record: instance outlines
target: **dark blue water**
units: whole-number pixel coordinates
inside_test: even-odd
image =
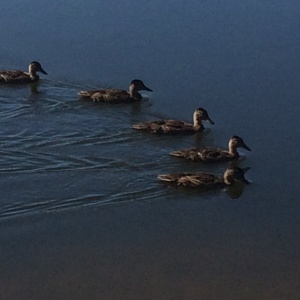
[[[0,69],[26,69],[32,60],[38,60],[48,73],[35,88],[0,86],[0,272],[0,299],[298,299],[300,295],[299,284],[299,157],[300,136],[299,105],[299,22],[300,4],[295,1],[163,1],[158,2],[140,1],[121,2],[115,1],[54,1],[47,3],[31,0],[2,2],[0,41]],[[227,146],[230,135],[241,135],[253,152],[240,151],[246,158],[239,165],[251,168],[246,177],[253,183],[248,186],[202,194],[165,187],[157,182],[156,176],[163,173],[200,170],[221,174],[229,164],[209,166],[184,161],[169,156],[169,151],[194,146]],[[130,127],[133,123],[165,117],[192,121],[192,114],[196,107],[204,107],[217,125],[209,125],[202,135],[179,137],[160,137],[133,131]],[[154,92],[144,94],[147,98],[140,104],[111,106],[80,101],[77,94],[80,90],[101,87],[127,88],[133,78],[141,78]]]

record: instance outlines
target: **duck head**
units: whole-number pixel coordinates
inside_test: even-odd
[[[139,90],[144,90],[152,92],[152,90],[146,86],[145,85],[142,80],[137,79],[133,79],[130,85],[131,88],[133,86],[136,90],[141,91]]]
[[[211,124],[213,125],[215,124],[211,119],[208,114],[206,110],[202,108],[197,108],[194,113],[193,117],[194,125],[195,126],[199,125],[202,126],[202,121],[206,121]]]
[[[36,77],[36,73],[39,72],[43,73],[43,74],[47,75],[47,73],[42,67],[40,63],[36,61],[34,61],[30,63],[29,68],[29,73],[31,77]]]
[[[232,136],[229,142],[229,152],[231,153],[235,153],[237,149],[238,148],[242,148],[248,151],[251,151],[251,149],[246,145],[241,137],[235,135],[233,136]]]

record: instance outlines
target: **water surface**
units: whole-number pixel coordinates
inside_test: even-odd
[[[48,73],[36,87],[0,86],[0,219],[1,233],[0,260],[1,269],[0,294],[2,299],[297,299],[299,295],[299,197],[299,96],[299,19],[300,5],[295,1],[205,1],[133,1],[121,3],[117,1],[82,1],[46,3],[32,0],[14,1],[2,4],[1,56],[0,69],[26,69],[31,60],[38,60]],[[225,147],[233,134],[242,136],[253,152],[241,152],[246,158],[239,165],[251,168],[246,177],[253,183],[243,188],[202,194],[163,186],[156,181],[157,174],[172,172],[204,170],[220,174],[229,164],[209,166],[184,161],[169,156],[169,151],[186,147],[212,145]],[[203,106],[217,125],[208,127],[203,134],[183,137],[159,137],[134,131],[129,127],[137,122],[166,117],[191,121],[193,110]],[[142,103],[130,105],[108,105],[79,101],[77,91],[98,87],[116,87],[126,89],[133,78],[141,78],[154,92],[145,94],[146,98]]]

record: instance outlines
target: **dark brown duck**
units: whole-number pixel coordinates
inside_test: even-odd
[[[96,102],[119,103],[128,103],[137,102],[142,100],[142,95],[138,92],[143,90],[152,92],[152,90],[146,86],[142,81],[138,79],[134,79],[131,83],[128,91],[120,89],[104,89],[98,90],[82,91],[78,94],[84,99],[92,100]]]
[[[193,124],[178,120],[160,120],[141,123],[136,124],[132,126],[133,129],[142,130],[150,132],[156,134],[192,134],[203,130],[204,128],[202,121],[206,121],[213,125],[214,123],[210,118],[206,110],[202,108],[195,109],[193,116]]]
[[[228,147],[230,149],[226,150],[224,149],[211,147],[195,148],[186,149],[174,151],[170,153],[173,156],[179,157],[187,159],[196,161],[211,162],[222,162],[229,161],[234,159],[238,159],[240,156],[237,150],[238,148],[242,148],[246,150],[251,151],[249,147],[246,145],[241,137],[235,135],[229,140]]]
[[[203,172],[189,173],[175,173],[171,174],[159,175],[158,178],[161,181],[189,188],[194,188],[199,189],[204,191],[209,190],[218,189],[233,185],[237,181],[245,183],[250,183],[245,179],[244,174],[248,169],[244,170],[238,167],[234,167],[232,168],[228,168],[224,173],[224,175],[219,175],[211,174]]]
[[[25,84],[29,83],[36,82],[39,80],[39,75],[38,77],[37,72],[40,72],[46,75],[47,75],[47,73],[42,67],[40,63],[36,61],[34,61],[30,63],[28,72],[25,72],[17,70],[0,70],[0,83],[3,84]]]

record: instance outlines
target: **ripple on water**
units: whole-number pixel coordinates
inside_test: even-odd
[[[158,199],[165,195],[166,190],[160,188],[156,181],[156,175],[168,167],[170,160],[168,153],[171,148],[160,146],[167,142],[155,136],[140,134],[130,128],[133,122],[143,120],[151,111],[148,104],[111,106],[82,101],[77,97],[77,93],[83,86],[55,82],[44,80],[36,88],[33,92],[29,87],[7,88],[1,90],[0,99],[1,106],[0,115],[1,119],[0,172],[1,179],[0,186],[1,193],[0,210],[0,218],[9,218],[28,214],[50,212],[90,205],[105,205],[129,201],[144,201]]]

